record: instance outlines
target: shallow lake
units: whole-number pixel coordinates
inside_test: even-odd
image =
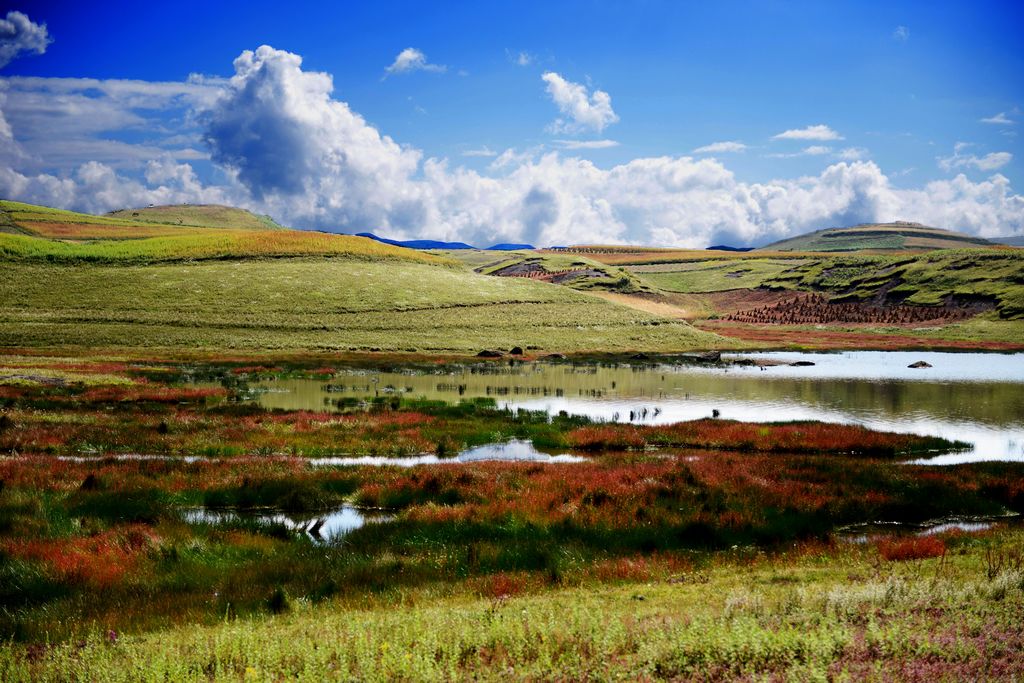
[[[279,379],[251,383],[254,399],[267,408],[322,410],[340,409],[344,401],[396,394],[410,398],[442,399],[453,402],[466,398],[491,397],[502,407],[580,414],[603,420],[655,424],[710,417],[716,409],[721,418],[754,421],[816,420],[859,424],[875,429],[939,436],[973,443],[971,450],[923,460],[934,465],[987,460],[1024,460],[1024,354],[913,352],[862,352],[816,353],[775,352],[725,355],[726,360],[748,359],[765,365],[742,365],[514,363],[476,364],[430,371],[414,370],[392,372],[342,371],[329,380]],[[920,360],[929,363],[931,368],[912,369],[907,366]],[[800,361],[814,365],[788,365]]]

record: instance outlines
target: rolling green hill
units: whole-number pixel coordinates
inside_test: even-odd
[[[762,251],[839,252],[870,250],[888,251],[907,250],[926,250],[960,248],[995,247],[999,246],[987,240],[948,230],[906,222],[894,222],[881,224],[864,224],[846,228],[829,228],[798,236],[770,244],[757,250]]]
[[[220,207],[157,207],[147,218],[206,220],[224,225],[238,219],[234,228],[163,224],[139,220],[144,216],[93,216],[4,201],[0,209],[11,234],[0,234],[0,346],[162,349],[358,350],[474,352],[487,348],[533,347],[539,351],[669,351],[727,346],[722,338],[678,322],[592,297],[572,289],[524,278],[491,278],[454,259],[353,236],[291,230],[241,229],[237,226],[259,219],[246,212]]]

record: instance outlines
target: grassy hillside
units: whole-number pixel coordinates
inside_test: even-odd
[[[162,236],[185,235],[201,235],[213,228],[236,230],[285,230],[267,216],[257,216],[245,210],[220,206],[166,206],[124,210],[100,216],[4,200],[0,200],[0,233],[10,233],[65,240],[134,239]]]
[[[0,264],[5,274],[0,286],[0,345],[165,348],[249,349],[412,350],[467,352],[516,346],[563,351],[678,350],[722,345],[721,338],[663,318],[575,293],[568,288],[516,278],[492,278],[476,273],[450,257],[402,248],[355,236],[261,228],[278,227],[239,209],[203,206],[159,207],[94,216],[4,201],[0,205]],[[153,221],[176,221],[175,226]]]
[[[276,223],[270,216],[254,214],[244,209],[218,205],[197,205],[185,204],[181,205],[153,206],[144,208],[124,209],[108,213],[107,216],[141,222],[214,228],[260,230],[279,230],[287,229]]]
[[[0,200],[0,233],[9,233],[64,240],[131,239],[159,236],[200,234],[205,229],[189,226],[169,226],[105,216],[97,216],[10,201]]]
[[[520,279],[488,277],[454,268],[406,261],[307,258],[303,259],[216,261],[154,265],[70,265],[8,260],[0,286],[0,346],[62,346],[146,348],[400,350],[472,352],[491,347],[533,346],[550,351],[679,350],[722,346],[726,342],[715,335],[699,332],[688,325],[613,304],[561,287]]]
[[[38,261],[68,263],[143,263],[190,260],[236,259],[311,256],[343,257],[363,259],[392,260],[451,265],[455,262],[429,254],[384,244],[366,238],[344,235],[297,231],[257,231],[193,229],[200,231],[194,234],[151,237],[129,240],[104,240],[71,242],[16,235],[0,235],[0,261]]]
[[[944,229],[930,227],[914,223],[896,222],[880,224],[866,224],[845,228],[830,228],[794,237],[767,245],[758,251],[783,251],[822,252],[874,250],[891,251],[972,248],[997,246],[987,240]]]

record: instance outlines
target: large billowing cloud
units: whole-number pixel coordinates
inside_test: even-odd
[[[482,244],[504,241],[540,244],[639,243],[700,247],[714,242],[762,243],[812,229],[884,220],[913,220],[987,236],[1024,231],[1024,200],[1001,174],[977,183],[961,175],[913,190],[897,189],[874,162],[853,160],[833,164],[818,175],[760,183],[741,182],[720,160],[687,156],[640,158],[605,169],[563,150],[505,150],[483,171],[473,170],[401,145],[377,130],[335,96],[330,75],[302,70],[301,57],[265,46],[239,56],[231,80],[192,80],[187,95],[167,90],[147,95],[140,85],[124,86],[101,98],[132,125],[131,115],[147,119],[149,110],[137,106],[148,98],[190,103],[182,127],[203,140],[196,146],[211,156],[216,181],[201,182],[192,164],[211,163],[174,156],[174,134],[153,144],[165,152],[131,168],[87,161],[68,173],[35,170],[8,154],[0,165],[0,195],[94,212],[150,203],[207,202],[238,204],[273,216],[287,224],[346,232],[370,230],[398,237],[420,236]],[[10,136],[0,124],[0,152],[21,142],[30,87],[9,78],[2,110],[22,113],[8,119]],[[75,92],[58,88],[44,102]],[[42,148],[26,144],[24,153],[31,156]]]
[[[0,19],[0,68],[5,66],[22,53],[28,53],[43,54],[51,41],[45,24],[37,24],[31,21],[28,16],[21,12],[15,11],[9,11],[4,19]]]

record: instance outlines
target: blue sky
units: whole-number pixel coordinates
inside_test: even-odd
[[[266,211],[300,227],[479,240],[655,242],[697,246],[712,238],[754,243],[847,221],[908,219],[989,235],[1024,231],[1019,128],[1024,124],[1024,7],[1020,3],[620,2],[385,4],[269,3],[76,3],[49,2],[14,5],[37,27],[45,23],[46,49],[30,43],[0,69],[5,97],[0,106],[12,139],[0,148],[0,193],[95,211],[151,201],[224,200]],[[277,106],[241,91],[249,85],[292,94],[294,101]],[[232,62],[263,44],[270,47],[242,80]],[[157,93],[136,83],[183,84]],[[327,74],[332,91],[309,74]],[[235,116],[242,103],[252,116]]]

